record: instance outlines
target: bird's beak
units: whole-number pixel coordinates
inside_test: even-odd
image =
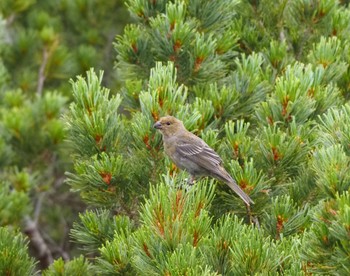
[[[162,127],[161,123],[159,121],[157,122],[152,126],[157,129],[161,129]]]

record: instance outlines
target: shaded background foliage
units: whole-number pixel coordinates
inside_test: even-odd
[[[1,112],[0,140],[1,190],[2,200],[0,225],[9,225],[20,226],[29,236],[39,234],[42,239],[37,243],[29,243],[34,255],[40,260],[41,267],[46,267],[56,258],[62,256],[66,261],[73,254],[75,246],[69,242],[69,231],[78,211],[82,211],[87,207],[77,196],[69,191],[69,187],[64,184],[65,172],[71,170],[70,145],[65,142],[66,136],[61,117],[72,98],[71,88],[68,79],[83,73],[91,67],[105,70],[104,83],[114,88],[118,87],[117,75],[113,67],[115,53],[112,44],[114,37],[122,31],[124,25],[129,19],[129,15],[122,1],[11,1],[0,2],[1,26],[0,60]]]

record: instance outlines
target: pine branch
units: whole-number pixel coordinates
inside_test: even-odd
[[[33,247],[40,262],[41,267],[44,268],[48,267],[53,261],[54,260],[51,251],[45,241],[41,234],[37,223],[34,221],[28,216],[25,217],[24,226],[24,233],[29,237],[31,246]]]

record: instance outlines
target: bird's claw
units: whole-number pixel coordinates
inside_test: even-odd
[[[184,189],[187,191],[189,191],[195,183],[195,178],[193,177],[189,177],[191,178],[185,178],[185,180],[187,184],[188,185],[185,185]]]
[[[191,185],[191,186],[195,184],[195,177],[191,176],[191,177],[186,179],[188,184]]]

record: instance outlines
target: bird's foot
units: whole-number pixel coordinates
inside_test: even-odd
[[[187,191],[189,191],[195,183],[195,178],[191,176],[190,178],[186,178],[185,181],[186,179],[186,184],[188,185],[184,185],[184,189]]]
[[[187,183],[192,186],[193,185],[195,184],[195,177],[191,176],[188,180],[187,178]]]

